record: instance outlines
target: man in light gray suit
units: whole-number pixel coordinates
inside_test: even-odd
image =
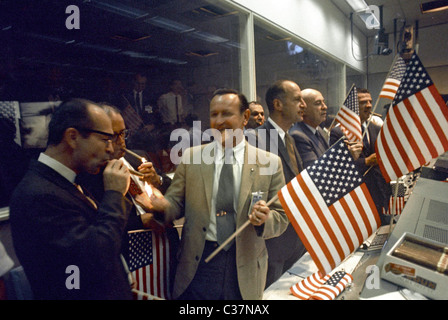
[[[277,236],[284,232],[288,224],[288,220],[278,200],[267,206],[266,202],[275,197],[280,188],[285,184],[280,160],[277,156],[249,145],[244,138],[243,130],[249,118],[248,100],[241,94],[231,89],[222,89],[215,92],[210,104],[210,123],[215,139],[212,143],[191,148],[185,152],[177,169],[171,185],[163,198],[152,199],[155,208],[164,211],[165,222],[183,217],[185,218],[178,255],[179,261],[176,273],[173,294],[174,299],[214,300],[227,299],[261,299],[265,288],[268,255],[265,243],[265,239]],[[220,244],[221,220],[224,215],[234,222],[234,231],[250,219],[250,224],[238,235],[229,248],[222,250],[208,263],[204,261]],[[220,191],[222,172],[228,160],[222,157],[229,154],[235,158],[228,175],[233,177],[233,186],[224,191]],[[218,208],[218,201],[230,194],[233,198],[233,209],[223,215]],[[258,191],[266,192],[266,200],[257,201],[251,208],[253,193]]]

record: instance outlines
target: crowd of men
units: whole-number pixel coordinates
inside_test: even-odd
[[[271,201],[282,187],[322,155],[343,133],[339,126],[324,129],[321,125],[326,121],[328,109],[323,94],[315,89],[302,89],[292,80],[278,80],[266,91],[267,119],[262,104],[256,101],[249,103],[244,95],[233,89],[218,89],[212,95],[209,106],[212,141],[195,145],[185,151],[171,178],[151,161],[151,155],[140,150],[128,150],[125,139],[129,133],[129,113],[106,103],[99,104],[88,100],[74,99],[63,102],[55,111],[49,125],[48,147],[30,165],[28,171],[15,189],[10,201],[10,220],[15,251],[24,269],[35,299],[131,299],[135,281],[129,271],[129,232],[146,228],[169,238],[173,252],[169,259],[170,298],[179,300],[262,299],[264,290],[276,281],[306,253],[306,248],[288,220],[279,200]],[[365,142],[346,143],[359,168],[366,173],[365,179],[379,212],[389,201],[390,191],[378,169],[374,146],[380,127],[369,121],[373,100],[367,90],[358,90],[360,118],[367,131]],[[170,93],[158,99],[158,113],[139,95],[146,79],[136,78],[136,94],[124,97],[137,115],[150,125],[158,122],[153,117],[159,117],[169,130],[179,127],[183,119],[181,84],[173,81]],[[210,260],[206,259],[248,220],[250,224]],[[77,270],[79,283],[68,283],[69,270]],[[183,221],[181,235],[174,227],[175,221]],[[254,197],[260,190],[264,194],[261,199]]]

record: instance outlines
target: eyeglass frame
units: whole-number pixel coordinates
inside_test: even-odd
[[[85,128],[83,128],[73,127],[77,130],[81,132],[84,131],[82,132],[96,133],[107,136],[109,139],[107,140],[113,141],[115,138],[115,134],[113,134],[97,130]]]
[[[124,129],[122,130],[118,133],[114,133],[112,138],[110,139],[114,142],[117,142],[118,138],[121,137],[124,139],[126,139],[128,136],[130,132],[130,130],[128,129]]]

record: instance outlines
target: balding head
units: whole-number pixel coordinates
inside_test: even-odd
[[[321,123],[326,120],[327,112],[327,107],[325,103],[325,100],[322,94],[317,90],[309,88],[302,90],[302,96],[307,106],[303,119],[303,122],[313,127],[317,127]]]

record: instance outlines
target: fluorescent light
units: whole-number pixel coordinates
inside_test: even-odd
[[[127,6],[123,4],[111,1],[106,2],[97,0],[93,0],[89,3],[95,7],[99,8],[100,9],[126,17],[134,19],[137,19],[150,15],[146,12],[132,7]]]
[[[158,16],[156,16],[149,19],[146,19],[145,22],[156,26],[162,28],[172,31],[180,33],[184,33],[193,31],[195,30],[194,28],[177,22],[169,19]]]
[[[423,13],[429,13],[433,12],[442,11],[448,9],[448,0],[442,0],[440,1],[434,1],[423,3],[420,6],[422,14]]]
[[[370,8],[364,0],[346,0],[346,1],[352,8],[355,12],[359,12],[368,10]]]

